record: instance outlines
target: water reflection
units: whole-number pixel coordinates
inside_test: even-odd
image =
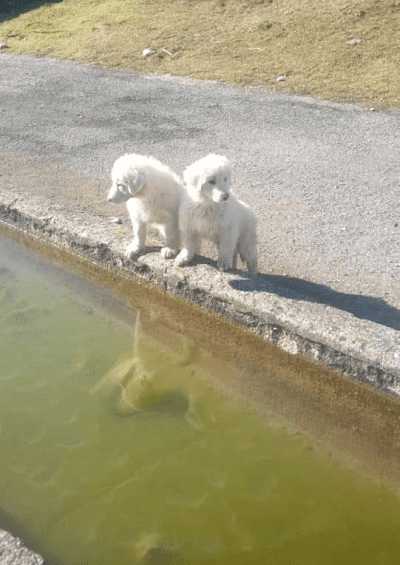
[[[202,427],[201,418],[193,395],[190,391],[190,385],[196,375],[198,347],[194,342],[182,338],[183,354],[179,355],[162,348],[160,343],[156,343],[143,332],[140,312],[138,311],[134,330],[132,351],[121,357],[117,362],[95,386],[90,391],[91,396],[99,396],[110,401],[116,413],[122,416],[155,412],[169,414],[179,414],[184,415],[188,422],[198,428]],[[173,388],[171,388],[171,375],[173,375]]]

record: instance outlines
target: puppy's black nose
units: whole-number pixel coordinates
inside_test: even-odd
[[[222,198],[223,198],[224,201],[228,200],[229,196],[229,194],[224,194]]]

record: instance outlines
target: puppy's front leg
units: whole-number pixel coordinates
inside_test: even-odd
[[[217,264],[218,269],[222,271],[234,268],[235,258],[235,253],[236,245],[233,241],[231,230],[227,233],[225,233],[220,236],[220,240],[218,245],[219,253]]]
[[[135,221],[132,225],[133,227],[133,234],[134,236],[132,242],[128,246],[126,250],[126,254],[127,258],[132,259],[140,253],[144,246],[146,238],[147,232],[147,224],[144,222],[139,222]]]
[[[191,233],[181,233],[182,247],[181,251],[175,260],[175,266],[183,266],[189,263],[193,259],[194,255],[198,252],[199,248],[199,239],[197,234]]]
[[[180,246],[180,242],[178,222],[174,219],[167,222],[165,226],[165,246],[161,250],[161,254],[163,258],[170,258],[174,257],[177,253]]]

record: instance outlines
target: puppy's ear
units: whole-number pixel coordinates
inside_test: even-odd
[[[128,189],[131,195],[133,196],[138,193],[146,182],[147,177],[144,171],[140,170],[136,170],[128,177],[127,181]]]
[[[200,191],[201,190],[201,186],[199,186],[200,176],[200,174],[198,173],[191,174],[189,171],[189,173],[185,171],[183,177],[184,177],[184,181],[187,186],[192,186],[196,188]]]

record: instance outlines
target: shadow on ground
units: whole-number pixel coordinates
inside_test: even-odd
[[[248,275],[245,279],[229,281],[232,288],[240,291],[255,292],[265,292],[291,299],[323,304],[348,312],[359,318],[369,320],[376,323],[387,326],[396,330],[400,330],[400,311],[386,303],[383,299],[367,296],[347,294],[335,291],[324,285],[310,282],[300,279],[277,275]],[[240,275],[246,277],[242,270]]]
[[[235,290],[247,292],[264,292],[295,300],[321,304],[349,312],[358,318],[368,320],[400,331],[400,310],[389,305],[383,299],[367,296],[337,292],[326,286],[301,279],[278,275],[253,274],[242,270],[231,270],[231,274],[238,273],[242,279],[229,281],[230,286]],[[211,266],[217,271],[217,261],[202,255],[196,255],[190,263],[191,267],[202,264]],[[150,252],[159,252],[162,248],[154,246],[145,248],[140,255],[144,255]]]
[[[64,0],[52,0],[50,3],[45,0],[32,0],[28,1],[18,0],[3,0],[0,9],[0,22],[12,19],[19,16],[21,14],[28,12],[37,8],[45,4],[53,4],[62,2]]]

